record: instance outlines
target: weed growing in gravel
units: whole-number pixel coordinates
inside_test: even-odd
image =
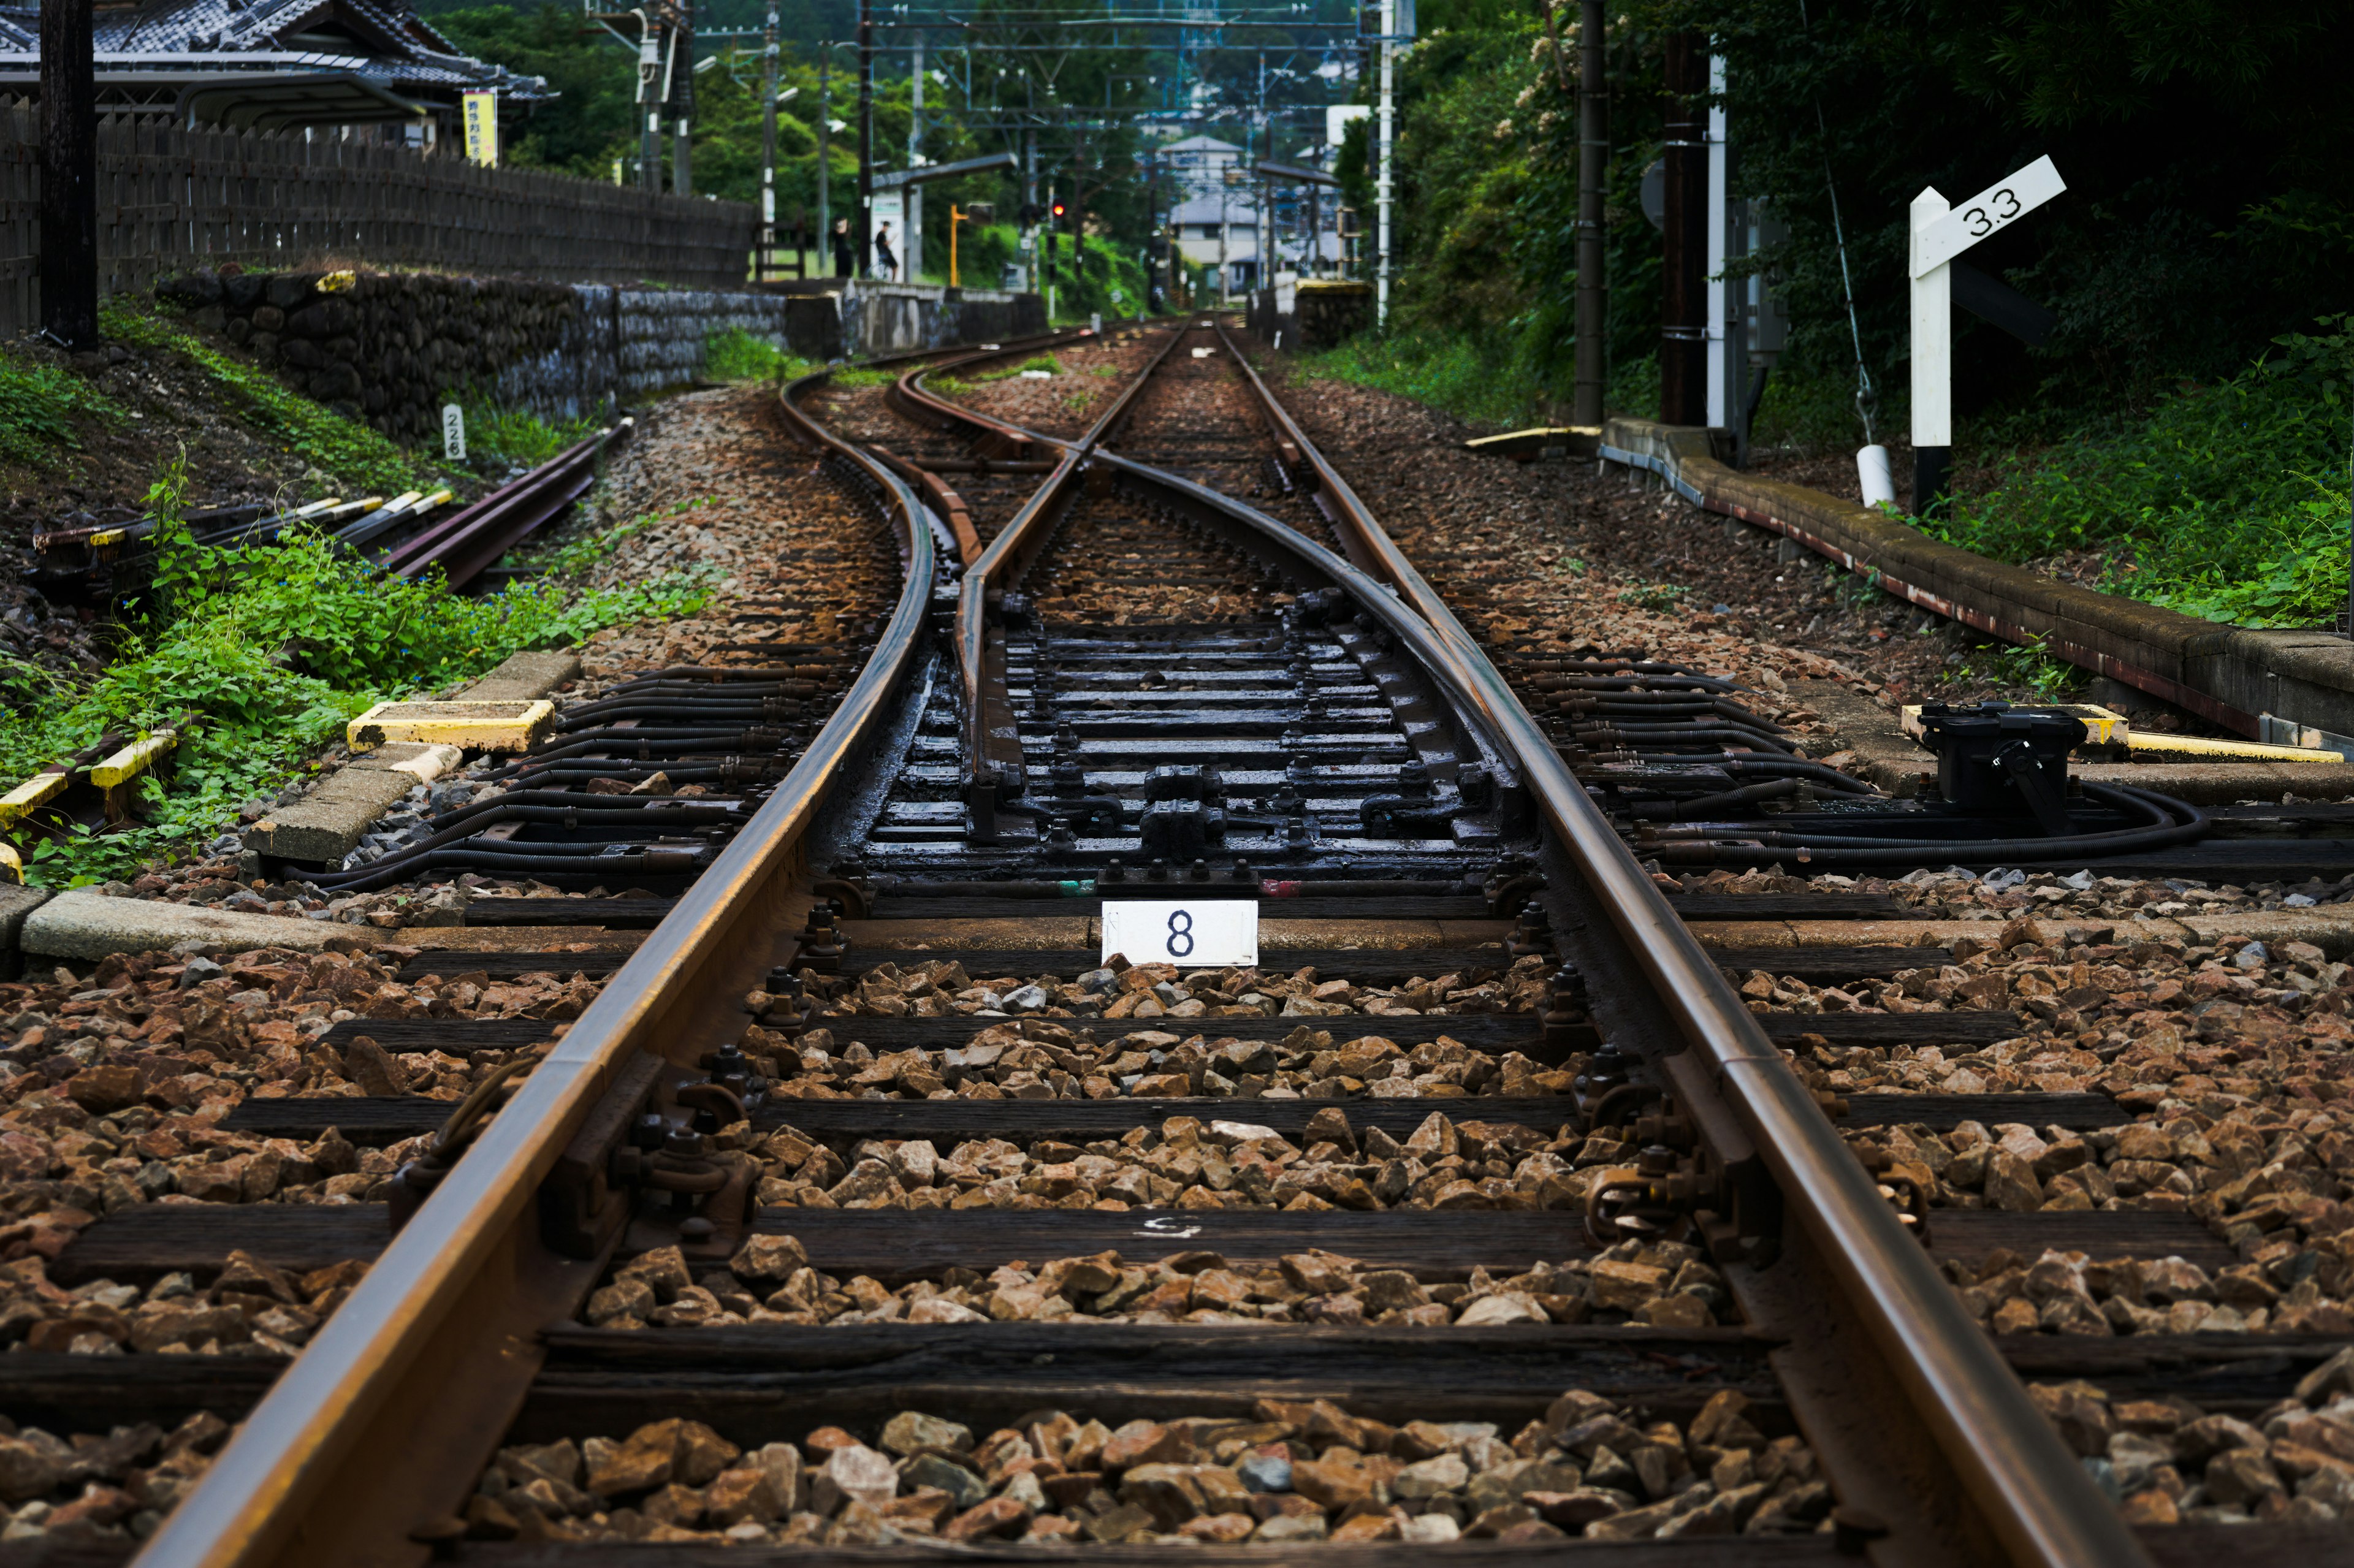
[[[0,462],[37,467],[51,464],[66,450],[78,450],[80,445],[76,420],[96,418],[119,423],[126,411],[80,376],[64,368],[7,349],[0,351]]]
[[[197,546],[175,520],[161,531],[155,588],[114,663],[85,685],[28,681],[0,719],[0,777],[12,781],[113,731],[134,736],[192,716],[196,726],[177,749],[175,776],[151,798],[146,826],[27,845],[27,876],[41,884],[80,884],[130,874],[139,864],[217,832],[243,800],[279,790],[347,719],[383,698],[479,674],[519,649],[567,644],[609,626],[694,613],[706,599],[719,569],[709,566],[646,584],[579,590],[546,577],[476,599],[451,592],[440,577],[389,579],[322,535],[297,534],[275,548],[226,549]],[[650,518],[555,551],[548,563],[570,572],[603,556]],[[156,515],[176,519],[184,480],[174,466],[149,494]]]
[[[367,426],[345,418],[280,384],[268,371],[229,357],[122,294],[101,306],[101,325],[107,336],[146,348],[172,350],[197,366],[221,388],[244,422],[279,441],[311,465],[360,489],[392,494],[412,488],[432,488],[430,474],[412,455]]]
[[[2306,624],[2329,617],[2347,597],[2349,419],[2354,412],[2354,318],[2332,317],[2321,323],[2325,335],[2291,334],[2275,340],[2279,351],[2215,387],[2184,388],[2136,421],[2089,430],[2037,454],[2011,459],[1997,489],[1956,500],[1949,518],[1925,525],[1954,544],[2003,558],[2023,562],[2091,546],[2111,553],[2110,590],[2215,620],[2256,626]]]
[[[605,422],[595,415],[549,420],[527,410],[501,408],[481,405],[468,407],[465,412],[469,465],[481,473],[493,473],[511,466],[534,467],[550,461],[569,447],[598,433]]]
[[[1011,367],[980,373],[974,378],[979,381],[991,382],[1014,378],[1029,372],[1039,372],[1051,376],[1061,376],[1065,369],[1053,355],[1037,355]]]
[[[1491,423],[1506,428],[1544,423],[1542,391],[1535,377],[1511,363],[1498,361],[1479,344],[1465,337],[1363,333],[1328,351],[1299,356],[1297,373],[1309,379],[1332,379],[1363,386],[1430,404],[1461,419]]]
[[[970,395],[974,389],[970,384],[949,375],[935,375],[926,378],[925,387],[943,396],[956,397]]]
[[[772,381],[789,379],[806,373],[813,365],[781,350],[773,344],[737,327],[711,334],[706,341],[703,378],[716,382]]]
[[[1616,596],[1618,602],[1657,613],[1668,613],[1679,608],[1689,590],[1685,585],[1650,584],[1638,582],[1619,591]]]
[[[2023,689],[2037,700],[2050,702],[2070,701],[2084,691],[2089,678],[2085,672],[2049,652],[2040,641],[2024,645],[1980,644],[1948,662],[1947,682],[1960,685],[1989,684],[2007,689]]]
[[[889,386],[898,378],[896,373],[885,369],[845,366],[834,371],[830,378],[830,386],[842,388],[854,388]]]

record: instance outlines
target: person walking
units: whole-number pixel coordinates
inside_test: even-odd
[[[855,277],[855,260],[853,248],[848,219],[844,217],[835,220],[832,236],[832,244],[835,275],[843,277]]]
[[[873,240],[875,259],[875,277],[877,281],[896,281],[898,263],[889,241],[890,224],[885,220],[876,226]]]

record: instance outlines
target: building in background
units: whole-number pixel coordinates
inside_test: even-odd
[[[471,90],[497,92],[502,120],[513,121],[552,95],[543,78],[519,76],[464,54],[399,0],[163,0],[159,5],[107,5],[96,7],[95,66],[101,113],[158,120],[177,125],[264,129],[366,126],[415,144],[459,146],[462,95]],[[39,86],[38,6],[0,3],[0,93],[37,97]]]

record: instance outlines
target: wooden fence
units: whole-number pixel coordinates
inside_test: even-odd
[[[99,243],[101,295],[149,288],[158,277],[202,265],[277,269],[322,263],[413,266],[472,275],[525,275],[546,281],[737,287],[747,280],[758,215],[752,205],[664,196],[543,171],[480,167],[457,157],[326,134],[188,130],[110,118],[98,128]],[[33,103],[0,101],[0,334],[13,336],[38,326],[38,110]]]

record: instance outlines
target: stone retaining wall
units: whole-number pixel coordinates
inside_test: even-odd
[[[223,270],[186,273],[158,285],[158,295],[193,310],[193,318],[300,392],[412,445],[439,440],[440,406],[455,397],[562,418],[588,416],[699,378],[713,336],[737,329],[804,358],[821,361],[1013,337],[1045,330],[1038,296],[919,286],[852,285],[839,293],[806,294],[564,284],[412,273]]]

